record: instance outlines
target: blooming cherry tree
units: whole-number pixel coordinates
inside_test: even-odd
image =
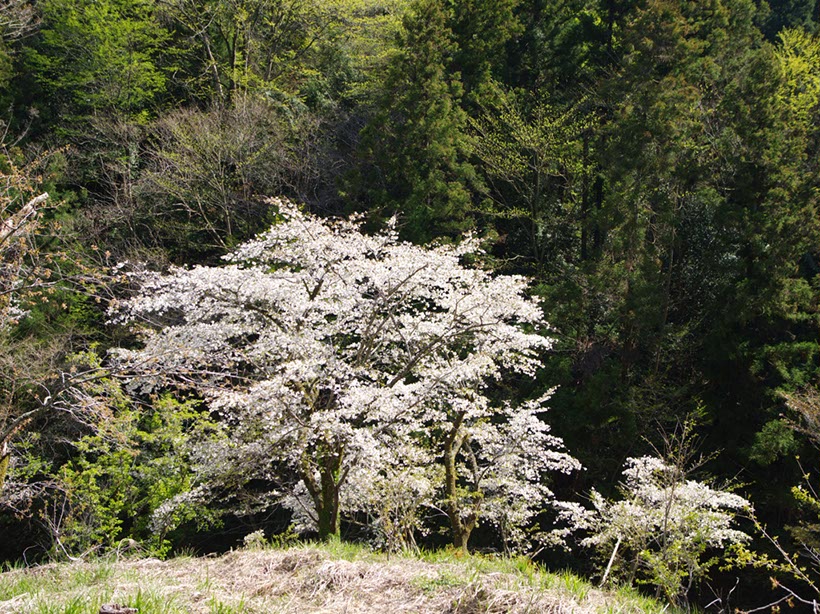
[[[230,454],[215,446],[204,464],[214,468],[229,458],[256,459],[254,476],[288,487],[287,503],[304,523],[324,537],[338,534],[342,512],[373,510],[373,501],[404,480],[425,505],[442,506],[450,519],[456,544],[466,548],[469,533],[482,517],[498,523],[522,523],[551,495],[542,482],[546,471],[569,471],[579,466],[537,414],[543,411],[542,400],[518,407],[492,403],[487,386],[510,375],[531,376],[550,340],[537,332],[547,327],[537,303],[527,296],[524,277],[500,276],[461,264],[479,247],[470,237],[457,246],[420,247],[399,241],[394,229],[370,236],[362,233],[356,220],[324,220],[304,213],[288,201],[276,199],[281,222],[227,256],[225,266],[172,269],[168,274],[142,274],[140,295],[121,305],[116,317],[142,331],[142,349],[118,352],[115,359],[140,372],[143,381],[190,386],[209,399],[211,409],[222,416],[231,433]],[[395,516],[381,520],[411,530],[403,505],[389,506]]]
[[[575,504],[562,504],[564,518],[577,529],[588,531],[590,535],[581,541],[582,545],[595,548],[610,557],[604,576],[605,581],[617,558],[622,557],[632,579],[639,571],[671,601],[676,602],[685,596],[694,581],[703,576],[719,561],[719,557],[705,557],[707,551],[716,552],[748,541],[750,536],[734,527],[735,517],[751,509],[750,503],[739,495],[715,489],[701,482],[687,478],[685,469],[656,457],[627,458],[624,471],[623,500],[609,501],[593,489],[591,496],[593,510],[587,510]]]

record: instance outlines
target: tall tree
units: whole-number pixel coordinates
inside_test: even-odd
[[[482,210],[495,221],[497,230],[504,235],[505,252],[526,256],[532,269],[551,281],[586,257],[586,240],[583,220],[585,200],[588,196],[584,190],[587,171],[589,120],[578,107],[566,109],[520,92],[496,91],[496,103],[485,105],[479,118],[470,121],[475,131],[475,152],[478,167],[486,176],[488,203]]]
[[[309,51],[326,28],[326,20],[322,18],[317,4],[304,0],[289,1],[275,0],[173,0],[166,4],[163,10],[187,41],[187,59],[193,63],[183,79],[190,95],[224,105],[241,93],[260,88],[294,90],[293,78],[299,71],[299,58]]]
[[[453,58],[458,49],[449,26],[450,15],[442,0],[418,0],[405,19],[396,54],[390,66],[379,111],[365,131],[364,140],[365,148],[375,169],[374,175],[380,179],[374,189],[368,188],[377,206],[402,213],[405,220],[404,235],[416,241],[427,241],[436,236],[458,234],[471,225],[469,215],[476,175],[469,159],[472,147],[467,132],[467,117],[460,105],[463,91],[459,73],[453,71]]]
[[[590,150],[598,166],[585,188],[591,203],[585,214],[593,245],[579,274],[548,284],[551,319],[567,333],[569,360],[557,355],[551,362],[574,388],[575,395],[559,391],[557,401],[569,403],[568,423],[583,415],[585,441],[592,423],[597,456],[611,448],[617,462],[628,452],[619,442],[631,446],[648,420],[674,421],[705,400],[709,415],[727,429],[725,443],[751,434],[727,433],[738,420],[731,407],[755,408],[746,425],[760,424],[784,356],[804,356],[812,331],[804,255],[810,251],[817,228],[810,166],[812,141],[790,107],[779,62],[755,26],[756,5],[745,0],[686,3],[648,0],[614,12],[611,65],[598,73],[592,107],[598,120]],[[769,332],[782,331],[788,309],[794,310],[803,327],[786,326],[799,340],[789,349],[778,345]]]
[[[493,95],[492,81],[501,78],[507,67],[507,43],[522,31],[516,10],[522,0],[449,0],[449,26],[457,47],[453,59],[454,69],[460,73],[467,103],[474,103],[489,95]]]
[[[299,520],[326,538],[339,535],[342,512],[363,512],[375,486],[390,477],[391,471],[413,468],[434,485],[423,505],[442,504],[450,520],[454,545],[466,550],[472,529],[484,518],[517,533],[551,494],[544,481],[548,471],[570,472],[579,466],[539,417],[540,402],[518,405],[491,401],[489,386],[515,373],[531,375],[550,340],[522,328],[543,326],[541,312],[534,300],[524,296],[525,280],[462,266],[459,259],[474,249],[476,242],[426,249],[400,241],[393,230],[367,237],[350,221],[329,222],[302,213],[289,202],[277,200],[281,223],[231,253],[229,266],[174,270],[168,276],[146,275],[142,294],[122,307],[126,321],[143,321],[144,347],[118,355],[149,381],[192,387],[211,401],[211,408],[227,419],[231,443],[203,448],[208,474],[232,473],[238,455],[246,468],[243,480],[266,480],[290,493],[289,501]],[[171,311],[183,315],[174,324],[167,319]],[[219,489],[219,482],[202,484],[204,489]]]

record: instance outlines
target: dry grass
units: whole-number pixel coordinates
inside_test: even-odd
[[[518,570],[513,562],[494,562],[475,557],[432,562],[409,557],[386,557],[362,551],[344,554],[350,561],[327,549],[307,546],[282,550],[270,549],[237,551],[218,558],[181,558],[164,561],[150,559],[52,565],[0,574],[0,614],[98,612],[101,603],[118,603],[138,608],[141,614],[189,612],[196,613],[354,613],[369,614],[429,613],[442,614],[514,613],[658,612],[661,607],[630,592],[604,593],[569,575],[546,574],[532,567]]]

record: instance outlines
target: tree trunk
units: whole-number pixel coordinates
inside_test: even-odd
[[[456,458],[465,438],[460,433],[460,428],[464,417],[463,413],[458,415],[450,432],[445,441],[444,450],[445,480],[446,510],[451,523],[451,529],[454,547],[468,553],[468,543],[471,532],[476,524],[475,520],[471,518],[466,521],[462,518],[461,511],[458,501],[458,479],[456,465]]]
[[[458,530],[459,531],[453,530],[453,544],[455,548],[466,554],[469,553],[468,543],[472,528],[464,523],[459,523]]]
[[[0,448],[0,494],[2,494],[10,460],[10,450],[8,445],[4,443]]]
[[[333,538],[337,538],[340,536],[339,521],[339,512],[338,505],[328,504],[317,510],[318,514],[318,528],[320,541],[328,541]]]
[[[319,538],[324,541],[340,536],[340,527],[339,523],[340,511],[340,491],[345,475],[339,476],[342,459],[342,453],[321,458],[321,464],[318,468],[318,479],[314,472],[313,465],[307,461],[303,462],[301,474],[304,483],[313,501],[316,512],[316,516]]]
[[[332,470],[323,469],[321,473],[321,508],[317,507],[319,523],[319,536],[321,540],[325,541],[332,538],[340,536],[339,517],[339,486],[336,482],[334,468],[329,468]]]
[[[466,522],[462,519],[458,502],[456,463],[456,456],[457,450],[451,449],[445,453],[445,471],[446,493],[447,497],[446,506],[446,510],[451,523],[451,530],[454,547],[461,550],[466,554],[468,551],[468,543],[472,527],[472,523]]]

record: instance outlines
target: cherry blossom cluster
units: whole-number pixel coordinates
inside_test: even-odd
[[[393,227],[373,236],[362,233],[357,220],[326,220],[306,214],[285,199],[275,199],[280,223],[225,257],[225,266],[171,269],[167,274],[139,273],[140,295],[118,306],[113,318],[140,331],[142,348],[115,352],[115,360],[140,374],[142,385],[191,387],[207,399],[211,410],[221,416],[230,434],[230,454],[215,447],[202,452],[210,481],[241,458],[246,480],[268,480],[287,493],[284,500],[304,528],[337,533],[339,514],[364,512],[377,518],[376,524],[407,534],[418,528],[417,509],[449,506],[468,516],[502,525],[519,537],[520,528],[552,495],[543,483],[547,471],[571,471],[579,467],[541,417],[546,397],[520,406],[496,402],[488,391],[491,384],[510,376],[531,377],[550,343],[539,304],[527,295],[527,280],[517,276],[502,276],[464,265],[465,257],[479,251],[478,242],[469,237],[459,244],[424,248],[400,241]],[[447,445],[457,462],[459,497],[443,486],[442,461]]]
[[[624,470],[626,499],[615,502],[608,501],[594,490],[591,497],[595,511],[592,517],[596,532],[583,543],[591,546],[615,542],[618,537],[641,534],[660,540],[664,539],[663,532],[674,533],[675,539],[692,544],[702,542],[712,547],[723,547],[729,544],[746,542],[750,537],[732,526],[737,513],[750,508],[750,502],[734,493],[714,489],[704,483],[684,478],[679,469],[656,457],[628,458]]]
[[[560,503],[562,520],[569,526],[568,531],[581,530],[587,534],[580,544],[599,550],[609,560],[604,580],[617,561],[621,561],[629,580],[635,580],[635,573],[640,573],[645,581],[656,585],[673,601],[686,592],[696,578],[701,576],[721,558],[707,555],[707,551],[714,554],[731,546],[748,542],[751,537],[734,526],[737,516],[752,510],[749,501],[734,493],[716,489],[687,477],[685,469],[655,457],[627,458],[622,487],[623,499],[612,502],[593,489],[591,494],[592,510],[573,503]]]

